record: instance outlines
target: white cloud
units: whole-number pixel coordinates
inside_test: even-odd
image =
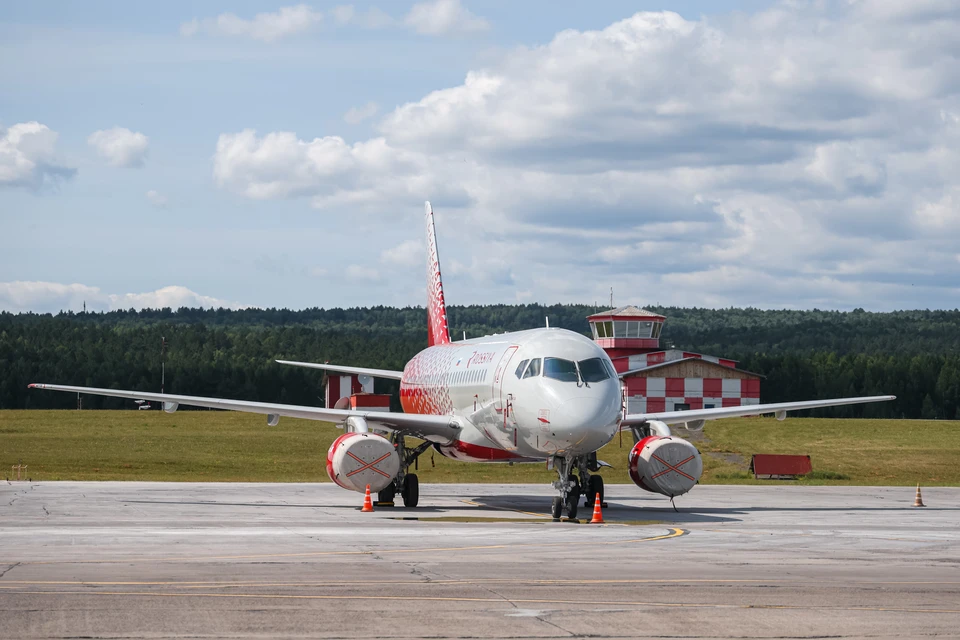
[[[370,267],[359,265],[350,265],[345,269],[345,274],[348,280],[359,282],[378,282],[381,278],[379,271]]]
[[[379,29],[396,25],[396,21],[390,16],[380,9],[376,7],[371,7],[364,11],[357,11],[353,5],[340,5],[331,10],[331,15],[336,23],[341,26],[349,25],[353,25],[369,29]]]
[[[414,267],[422,264],[426,264],[426,251],[422,242],[418,240],[409,240],[389,249],[382,251],[380,258],[381,262],[392,265],[404,267]]]
[[[431,0],[415,4],[403,18],[395,18],[376,6],[371,6],[364,10],[359,10],[352,4],[335,6],[329,12],[332,27],[353,27],[365,29],[406,28],[421,34],[435,36],[482,31],[490,28],[488,21],[472,13],[457,0]],[[202,32],[211,34],[250,38],[268,43],[294,35],[311,31],[323,22],[325,15],[305,4],[280,8],[276,13],[260,13],[249,19],[239,17],[232,13],[224,13],[212,18],[194,19],[181,23],[179,31],[182,37],[192,37]]]
[[[360,107],[351,107],[344,115],[344,121],[350,124],[358,124],[363,121],[373,117],[378,111],[378,105],[374,102],[370,102]]]
[[[816,147],[814,160],[805,168],[815,178],[831,185],[836,191],[870,193],[882,189],[886,180],[886,168],[882,161],[882,155],[862,144],[855,144],[844,142],[833,142]]]
[[[473,32],[487,30],[490,26],[488,21],[474,14],[464,7],[459,0],[431,0],[415,4],[403,20],[405,24],[419,33],[429,35],[442,35],[454,33]]]
[[[462,84],[435,91],[397,108],[379,122],[379,136],[349,145],[336,135],[302,141],[292,133],[222,134],[214,162],[220,186],[256,198],[308,196],[318,208],[363,204],[368,211],[388,213],[428,197],[439,211],[457,209],[457,222],[443,229],[462,250],[457,260],[503,286],[481,290],[481,281],[471,282],[474,297],[523,289],[546,301],[603,299],[611,285],[643,296],[654,290],[660,302],[850,307],[907,306],[922,292],[951,307],[959,280],[957,218],[960,199],[960,85],[955,80],[956,32],[960,32],[960,9],[934,3],[906,14],[883,10],[883,3],[861,1],[847,4],[783,3],[763,12],[689,21],[672,12],[640,13],[597,31],[563,31],[543,47],[519,48],[483,69],[470,70]]]
[[[197,34],[200,29],[200,21],[195,18],[192,20],[182,23],[180,27],[180,35],[186,37],[190,37]]]
[[[149,138],[140,132],[134,132],[122,127],[115,127],[110,129],[96,131],[88,137],[87,142],[102,157],[112,166],[129,168],[142,167],[148,152]]]
[[[420,199],[425,192],[455,197],[456,185],[449,187],[432,171],[427,171],[426,160],[421,154],[404,152],[391,148],[381,137],[350,145],[337,135],[307,141],[301,140],[292,132],[278,132],[259,137],[252,129],[235,134],[221,134],[214,157],[214,176],[218,185],[254,199],[302,196],[312,196],[314,206],[321,208],[339,205],[364,206],[380,203],[385,195],[391,198]]]
[[[198,294],[182,286],[168,286],[152,292],[142,293],[110,294],[102,292],[99,288],[76,283],[70,284],[43,282],[16,281],[0,283],[0,309],[12,312],[25,312],[54,313],[64,310],[80,311],[85,303],[89,311],[104,311],[133,308],[137,309],[169,307],[175,309],[182,307],[229,308],[234,309],[245,308],[242,304]]]
[[[316,266],[305,269],[305,274],[313,278],[325,278],[328,276],[329,272],[327,268]]]
[[[77,173],[75,169],[66,166],[58,160],[56,146],[59,135],[46,126],[35,121],[15,124],[6,129],[0,126],[0,186],[16,186],[37,189],[48,183],[70,178]]]
[[[232,13],[223,13],[214,18],[199,20],[195,18],[181,24],[180,32],[183,37],[191,37],[202,31],[215,34],[250,38],[268,43],[296,34],[307,32],[322,21],[324,15],[304,3],[295,6],[283,7],[273,13],[260,13],[249,19],[241,18]]]
[[[149,202],[155,206],[163,208],[168,204],[168,199],[165,195],[161,194],[155,190],[148,190],[145,195]]]

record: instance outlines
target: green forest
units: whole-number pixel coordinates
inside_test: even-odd
[[[311,405],[322,405],[321,372],[278,365],[275,359],[339,363],[400,370],[408,359],[426,345],[426,313],[422,307],[375,308],[206,310],[185,308],[98,313],[22,314],[0,313],[0,408],[76,408],[76,398],[67,394],[29,391],[28,383],[40,382],[159,391],[161,379],[161,338],[166,338],[165,374],[166,392]],[[847,312],[647,307],[667,317],[660,344],[735,359],[741,368],[764,375],[761,402],[882,394],[898,395],[897,401],[820,410],[812,415],[843,417],[960,419],[960,311]],[[587,316],[599,310],[591,305],[528,305],[448,306],[451,335],[472,337],[543,326],[548,316],[551,325],[588,334]],[[83,408],[132,408],[132,401],[86,396]],[[396,393],[396,383],[377,381],[377,391]]]

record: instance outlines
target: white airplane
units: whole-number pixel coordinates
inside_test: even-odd
[[[781,421],[788,411],[889,400],[896,396],[877,396],[625,415],[620,380],[608,355],[593,341],[579,333],[557,328],[541,328],[454,342],[449,337],[432,208],[426,203],[428,259],[428,347],[413,357],[401,371],[285,361],[281,364],[399,380],[403,413],[314,407],[48,384],[30,384],[34,388],[157,401],[170,413],[184,405],[266,414],[268,425],[275,426],[281,416],[335,422],[345,431],[329,448],[326,468],[331,479],[343,488],[363,492],[368,484],[382,502],[391,502],[399,491],[406,507],[415,507],[419,500],[418,478],[408,468],[429,447],[453,459],[476,462],[544,462],[559,475],[553,485],[559,492],[552,505],[552,517],[576,518],[580,496],[590,506],[598,493],[603,500],[603,479],[597,472],[604,464],[595,454],[621,430],[631,430],[636,442],[628,457],[629,476],[641,488],[673,498],[689,491],[699,480],[703,466],[698,450],[686,440],[671,435],[671,424],[699,430],[706,420],[774,413]],[[424,440],[419,444],[407,446],[408,436]]]

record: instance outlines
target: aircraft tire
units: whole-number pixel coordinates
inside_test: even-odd
[[[563,506],[563,502],[561,497],[557,496],[553,498],[551,513],[554,521],[559,521],[562,515]]]
[[[569,519],[573,520],[577,519],[578,505],[580,497],[579,492],[569,494],[568,498],[567,509],[567,514]]]
[[[604,500],[604,485],[602,476],[598,475],[591,475],[588,481],[588,485],[584,507],[592,508],[595,502],[598,493],[602,504]]]
[[[377,493],[377,498],[378,502],[392,503],[395,499],[396,493],[396,489],[395,484],[392,483]]]
[[[419,484],[417,475],[413,474],[407,474],[404,478],[403,486],[401,494],[405,507],[412,508],[418,506],[419,496]]]

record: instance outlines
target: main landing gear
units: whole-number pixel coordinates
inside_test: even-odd
[[[400,458],[400,469],[397,476],[391,484],[378,492],[377,497],[379,503],[393,503],[398,492],[401,496],[404,506],[410,508],[417,507],[419,500],[419,482],[416,474],[408,473],[410,465],[415,465],[419,456],[431,446],[431,442],[424,442],[411,449],[405,446],[404,436],[393,433],[385,436],[392,442]]]
[[[599,470],[601,465],[597,462],[596,453],[583,456],[569,457],[554,457],[553,462],[553,468],[557,471],[559,478],[552,484],[561,494],[553,499],[551,513],[554,521],[559,521],[565,511],[568,519],[573,520],[577,518],[579,501],[581,496],[585,497],[584,507],[592,507],[598,494],[602,503],[604,492],[602,476],[590,474]]]

